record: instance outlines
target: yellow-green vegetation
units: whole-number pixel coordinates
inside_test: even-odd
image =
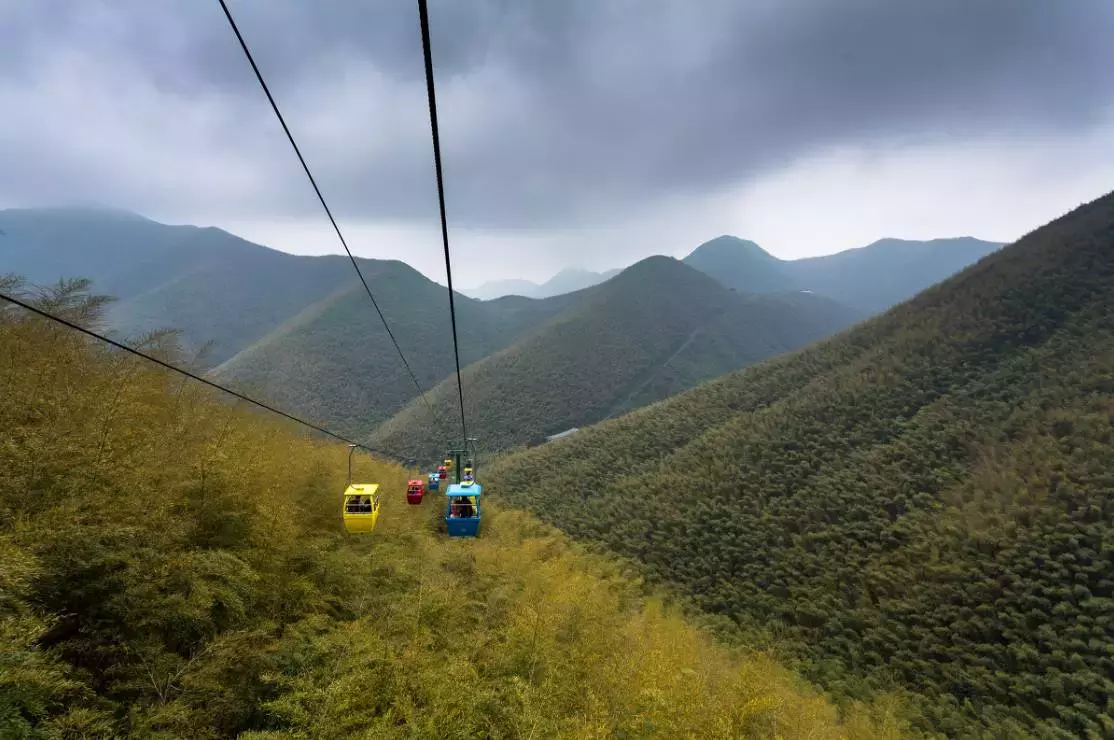
[[[889,704],[849,709],[841,725],[833,706],[765,656],[723,648],[642,592],[614,562],[588,555],[524,513],[488,508],[479,540],[450,540],[439,532],[440,500],[435,494],[419,508],[404,504],[405,469],[358,455],[356,478],[383,484],[383,514],[373,535],[344,535],[339,514],[347,451],[215,398],[212,391],[4,304],[0,308],[0,614],[0,736],[7,738],[187,738],[478,737],[896,737],[901,725]],[[87,284],[73,281],[41,293],[35,300],[74,321],[96,326],[105,302],[88,295]],[[143,340],[146,350],[176,359],[169,337],[154,335]],[[21,291],[18,280],[6,279],[4,292]]]
[[[1085,205],[889,312],[813,347],[763,363],[557,442],[509,456],[484,469],[488,491],[504,502],[529,508],[565,531],[641,562],[647,575],[683,590],[702,609],[730,617],[749,640],[770,640],[801,672],[838,696],[864,698],[895,683],[915,692],[919,726],[955,737],[1114,737],[1114,198],[1114,193]]]

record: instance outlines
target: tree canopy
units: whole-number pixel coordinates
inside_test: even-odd
[[[704,611],[727,616],[747,641],[765,640],[807,676],[839,696],[863,698],[897,686],[913,693],[920,729],[965,737],[1107,737],[1114,734],[1114,278],[1114,193],[1079,208],[885,314],[812,347],[765,362],[559,441],[506,456],[486,469],[486,481],[497,500],[529,508],[544,520],[638,562],[651,579],[681,589]]]
[[[613,560],[592,556],[524,513],[487,507],[479,540],[451,541],[440,532],[441,501],[434,494],[419,508],[403,503],[408,470],[358,454],[354,477],[382,484],[383,512],[374,534],[346,536],[339,520],[347,450],[214,396],[214,391],[3,303],[0,307],[0,607],[0,736],[7,738],[170,738],[517,737],[778,736],[790,738],[897,737],[901,709],[889,701],[847,708],[843,713],[765,654],[723,647],[652,597]],[[5,277],[2,287],[82,325],[100,326],[106,300],[90,294],[88,281],[67,281],[40,291]],[[158,333],[137,339],[147,352],[182,363],[173,333]]]

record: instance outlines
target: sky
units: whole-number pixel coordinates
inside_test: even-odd
[[[1114,187],[1114,2],[1091,0],[429,0],[454,283],[465,288],[503,277],[543,281],[562,268],[609,269],[655,254],[682,256],[707,239],[726,233],[752,239],[782,259],[827,254],[888,237],[920,239],[966,235],[1007,242]],[[0,0],[0,208],[95,203],[134,211],[160,221],[217,226],[275,248],[306,255],[342,250],[215,0]],[[403,260],[444,284],[444,269],[416,3],[409,0],[229,0],[229,5],[355,254]]]

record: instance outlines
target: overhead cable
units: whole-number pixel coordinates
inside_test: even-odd
[[[225,16],[278,120],[327,216],[339,240],[346,252],[390,339],[402,361],[418,393],[435,419],[437,418],[415,374],[406,358],[352,252],[348,246],[345,238],[325,199],[272,94],[248,46],[235,21],[225,0],[218,0],[224,12]]]
[[[298,417],[207,379],[140,350],[122,343],[61,317],[48,312],[11,295],[0,293],[0,298],[39,316],[55,322],[167,369],[278,415],[349,445],[357,447],[373,453],[397,458],[397,455],[378,450],[356,442],[314,423]]]
[[[418,0],[419,16],[421,30],[431,130],[437,187],[439,202],[441,231],[448,287],[448,293],[461,420],[462,440],[466,447],[468,442],[463,394],[453,286],[452,285],[450,250],[449,244],[444,189],[443,172],[439,135],[427,4],[425,0]]]

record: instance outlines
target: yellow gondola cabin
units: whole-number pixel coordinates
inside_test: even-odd
[[[344,526],[349,533],[366,533],[374,530],[379,514],[380,502],[378,492],[379,484],[371,483],[369,484],[350,484],[344,492],[343,513]]]

